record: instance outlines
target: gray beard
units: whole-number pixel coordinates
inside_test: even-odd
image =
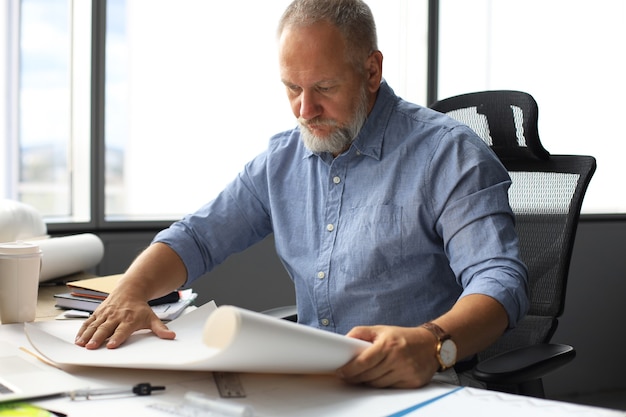
[[[333,120],[315,120],[305,121],[300,118],[298,119],[301,129],[301,137],[305,146],[311,151],[315,153],[321,153],[326,152],[337,155],[348,149],[360,131],[367,117],[367,96],[365,90],[362,93],[353,117],[345,126],[339,126],[337,122]],[[317,125],[322,125],[332,127],[338,128],[327,137],[323,138],[312,133],[308,126],[309,123]]]

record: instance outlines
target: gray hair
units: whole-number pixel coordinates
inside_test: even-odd
[[[277,33],[279,37],[287,26],[307,26],[322,21],[326,21],[337,27],[346,41],[350,61],[357,65],[372,52],[378,50],[376,27],[371,8],[361,0],[294,0],[287,8],[280,19]]]

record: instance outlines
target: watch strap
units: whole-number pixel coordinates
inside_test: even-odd
[[[451,363],[444,361],[442,354],[442,349],[445,342],[449,340],[449,341],[453,346],[456,351],[456,346],[450,335],[439,326],[437,324],[430,322],[425,323],[421,326],[428,330],[435,336],[437,340],[436,347],[436,357],[438,362],[440,366],[438,371],[443,371],[453,366],[456,361],[456,357]]]
[[[436,324],[432,322],[427,322],[421,326],[433,333],[439,342],[443,341],[447,339],[451,338],[451,336],[439,326]]]

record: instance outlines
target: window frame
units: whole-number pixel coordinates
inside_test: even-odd
[[[90,175],[89,184],[91,188],[90,197],[90,220],[86,222],[70,222],[48,223],[48,228],[51,233],[61,233],[75,231],[139,231],[161,229],[169,226],[173,220],[122,220],[118,221],[106,220],[105,215],[105,133],[104,129],[105,107],[105,54],[106,32],[106,1],[92,0],[91,43],[91,103],[90,138],[91,142],[90,157]],[[425,87],[428,103],[432,103],[439,98],[437,92],[438,78],[439,0],[428,0],[427,83]],[[581,219],[598,220],[605,220],[626,219],[626,213],[602,214],[587,214],[581,214]]]
[[[169,226],[174,220],[111,220],[106,218],[105,179],[105,116],[105,87],[106,55],[107,1],[92,0],[91,45],[92,50],[91,71],[91,183],[90,203],[91,207],[91,221],[87,222],[48,223],[48,229],[54,233],[60,233],[79,230],[98,231],[134,230],[139,231],[160,229]],[[428,10],[436,0],[428,0]],[[428,58],[430,62],[430,50],[428,50]]]
[[[20,7],[19,0],[8,0],[4,7],[0,8],[0,21],[4,22],[8,30],[0,33],[0,44],[6,47],[2,51],[7,59],[9,65],[3,65],[0,69],[0,95],[4,98],[0,103],[0,126],[4,127],[3,135],[7,138],[7,145],[0,147],[0,160],[5,166],[5,170],[11,174],[0,182],[0,192],[2,196],[13,194],[13,188],[9,178],[14,178],[17,173],[17,166],[15,162],[18,156],[16,138],[17,138],[19,97],[16,88],[10,87],[19,84],[19,26],[11,23],[19,19]]]

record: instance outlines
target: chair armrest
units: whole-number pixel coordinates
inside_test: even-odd
[[[517,349],[500,354],[479,362],[474,369],[473,374],[478,380],[489,383],[506,384],[517,384],[538,379],[568,363],[576,356],[575,350],[572,346],[560,344],[538,344]]]
[[[266,310],[261,313],[283,319],[294,322],[297,322],[297,307],[294,305],[290,305],[288,306],[283,306],[270,309]]]

